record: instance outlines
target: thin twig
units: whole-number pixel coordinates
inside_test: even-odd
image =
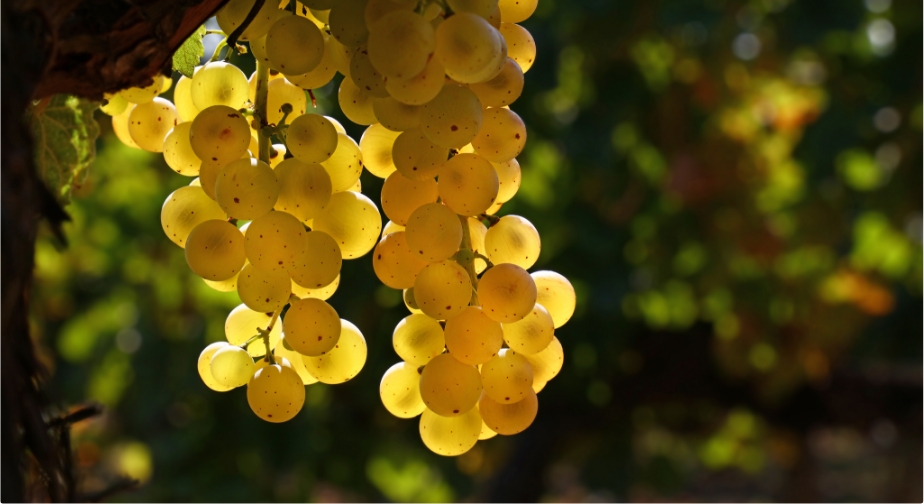
[[[232,48],[236,46],[239,38],[255,18],[265,2],[265,0],[256,0],[251,10],[240,25],[228,36],[227,41],[228,46],[232,47]]]

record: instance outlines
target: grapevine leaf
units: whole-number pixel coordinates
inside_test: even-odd
[[[204,56],[204,48],[202,40],[206,32],[205,26],[200,26],[177,50],[173,57],[173,69],[190,78],[193,76],[194,69],[200,62],[201,57]]]
[[[86,178],[88,169],[96,154],[96,140],[99,135],[99,126],[94,117],[95,110],[99,107],[98,103],[68,95],[59,94],[31,108],[27,113],[34,142],[34,158],[36,169],[48,188],[52,191],[62,204],[68,204],[73,189],[80,186]]]

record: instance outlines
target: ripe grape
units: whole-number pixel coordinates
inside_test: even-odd
[[[289,367],[297,373],[304,385],[310,385],[318,382],[318,380],[308,372],[303,360],[302,355],[289,347],[284,337],[274,349],[274,355],[277,361],[281,359],[289,363]]]
[[[443,329],[439,322],[421,313],[416,313],[408,316],[398,323],[393,334],[393,346],[398,356],[408,363],[420,366],[426,364],[433,358],[442,353],[445,345]]]
[[[342,264],[342,257],[340,248],[334,239],[326,233],[315,230],[307,233],[303,239],[303,251],[299,259],[286,270],[297,285],[313,289],[319,289],[332,283],[338,278]]]
[[[245,262],[244,238],[240,231],[233,225],[223,220],[207,220],[197,225],[189,234],[186,240],[185,254],[188,265],[193,272],[203,278],[211,280],[224,280],[230,278],[242,270]]]
[[[329,24],[331,33],[339,42],[348,47],[355,47],[360,45],[365,42],[368,36],[368,30],[366,26],[365,18],[366,0],[341,0],[330,8],[329,19]]]
[[[450,354],[462,363],[473,365],[484,364],[496,356],[503,344],[504,333],[501,324],[487,317],[479,306],[468,306],[460,313],[446,322],[444,334],[447,348]]]
[[[287,147],[295,158],[306,163],[320,163],[330,158],[338,146],[338,134],[332,123],[328,119],[318,114],[305,114],[297,117],[289,124],[286,139]]]
[[[390,130],[379,124],[371,124],[364,132],[359,143],[365,168],[372,174],[380,178],[386,178],[396,170],[392,156],[393,144],[400,133]]]
[[[363,156],[359,146],[354,140],[345,134],[338,134],[338,141],[335,149],[329,159],[320,163],[328,173],[331,179],[332,191],[335,193],[349,190],[359,179],[363,166]]]
[[[424,410],[421,416],[419,427],[421,439],[428,448],[435,453],[445,456],[458,456],[468,451],[477,443],[481,430],[482,420],[477,408],[473,408],[463,415],[449,418],[437,414],[429,410]]]
[[[190,144],[195,154],[204,161],[210,160],[223,165],[229,163],[242,157],[246,152],[251,140],[250,128],[246,121],[237,110],[223,105],[216,105],[200,111],[192,123],[190,130]]]
[[[498,434],[489,428],[482,418],[482,426],[481,431],[479,435],[478,440],[486,440],[494,437]],[[480,414],[480,408],[479,410],[479,416]]]
[[[215,187],[216,200],[229,216],[240,219],[256,219],[272,210],[277,200],[280,190],[275,174],[267,164],[254,158],[247,158],[228,163],[221,171],[218,176]]]
[[[534,393],[532,389],[534,378],[533,370],[528,360],[523,356],[508,348],[499,350],[496,356],[482,365],[481,374],[485,394],[495,401],[504,404],[514,403],[524,399]]]
[[[399,11],[413,11],[417,3],[410,0],[367,0],[364,15],[365,23],[370,29],[381,19],[392,12]]]
[[[267,33],[265,41],[266,54],[274,68],[285,74],[297,75],[306,73],[316,68],[322,59],[324,51],[324,41],[321,32],[313,22],[303,17],[292,15],[283,15],[271,27]]]
[[[374,203],[367,197],[361,194],[349,191],[332,194],[330,202],[313,220],[312,230],[325,232],[331,236],[338,244],[344,259],[352,259],[357,258],[369,252],[377,244],[382,224],[381,217]]]
[[[245,249],[249,261],[257,267],[266,271],[288,270],[294,267],[297,262],[301,260],[305,247],[306,232],[303,225],[297,218],[286,212],[270,211],[251,222],[245,237]]]
[[[421,16],[411,11],[397,10],[382,17],[370,26],[368,45],[369,58],[376,69],[389,79],[408,79],[422,72],[435,47],[435,35],[432,26]]]
[[[503,404],[495,401],[486,394],[482,396],[479,402],[479,411],[484,421],[492,431],[502,435],[513,435],[521,432],[530,426],[535,419],[538,409],[538,399],[535,392],[529,390],[525,398],[515,403]]]
[[[389,220],[383,227],[382,233],[382,237],[400,231],[405,231],[405,227],[399,224],[397,224]]]
[[[551,342],[554,336],[554,325],[551,317],[546,309],[537,303],[527,316],[520,320],[515,322],[503,324],[504,334],[504,339],[511,348],[522,354],[536,354],[545,349]]]
[[[503,108],[489,108],[484,113],[483,124],[477,135],[471,142],[475,152],[491,162],[503,162],[514,158],[521,153],[525,145],[527,135],[525,125],[520,117],[510,110]]]
[[[218,392],[224,392],[233,389],[233,387],[225,386],[217,382],[212,373],[210,367],[214,354],[219,350],[229,345],[225,342],[215,342],[204,348],[200,354],[197,364],[197,370],[201,379],[206,386],[212,390]]]
[[[196,155],[191,146],[189,134],[192,122],[183,122],[176,125],[173,129],[169,131],[164,140],[164,159],[168,166],[180,175],[189,176],[197,176],[199,172],[201,161]]]
[[[484,238],[488,229],[480,220],[470,217],[466,219],[469,227],[472,249],[473,253],[478,254],[485,255]],[[480,274],[487,268],[487,264],[483,259],[476,257],[474,263],[476,273]]]
[[[292,302],[283,320],[283,329],[286,335],[286,340],[292,349],[303,355],[320,356],[332,350],[339,340],[341,330],[339,316],[335,310],[325,301],[313,298],[306,298]]]
[[[448,0],[448,5],[455,13],[464,12],[472,13],[487,19],[497,8],[498,4],[498,0]]]
[[[259,334],[259,330],[267,327],[272,319],[271,315],[253,310],[242,304],[234,308],[227,316],[224,327],[226,338],[231,345],[240,346],[252,337]],[[249,344],[246,350],[252,357],[263,357],[266,353],[266,347],[263,338],[258,338]],[[270,349],[275,348],[280,340],[282,329],[281,324],[276,323],[272,328],[269,335]]]
[[[532,267],[538,259],[541,249],[541,243],[539,233],[531,223],[523,217],[512,215],[508,215],[503,217],[487,231],[485,238],[486,256],[495,264],[508,263],[517,265],[525,269]]]
[[[259,10],[256,16],[242,33],[239,40],[246,41],[260,38],[266,35],[272,25],[278,18],[286,13],[278,8],[278,4],[271,1],[266,1]],[[255,3],[255,0],[230,0],[216,15],[216,19],[221,30],[227,34],[231,34],[245,20]]]
[[[181,247],[185,247],[186,240],[193,229],[201,223],[210,220],[220,220],[225,218],[225,212],[198,187],[185,186],[178,189],[169,195],[165,201],[161,211],[161,221],[163,230],[170,240]]]
[[[517,63],[524,74],[530,69],[534,62],[536,55],[536,47],[535,42],[531,34],[524,28],[516,24],[506,22],[502,22],[499,29],[507,44],[508,50],[508,57],[512,59]]]
[[[428,409],[441,416],[448,417],[464,415],[475,407],[482,392],[481,376],[475,366],[461,363],[449,354],[442,354],[430,360],[426,365],[420,377],[420,394]]]
[[[239,274],[238,273],[228,279],[219,281],[214,281],[206,279],[202,279],[205,284],[214,290],[221,292],[236,292],[237,288],[237,281]]]
[[[294,85],[285,79],[279,78],[270,81],[268,85],[267,120],[268,124],[281,124],[284,113],[282,109],[283,105],[288,104],[292,106],[292,112],[286,116],[286,124],[290,124],[294,119],[306,113],[307,101],[304,90]]]
[[[494,199],[496,203],[504,203],[512,199],[519,189],[521,182],[521,171],[519,163],[515,158],[511,160],[499,163],[492,163],[498,176],[499,184],[498,196]]]
[[[499,185],[497,173],[491,163],[477,154],[464,153],[455,156],[447,161],[439,171],[438,190],[441,199],[446,206],[459,215],[472,216],[479,215],[489,208],[494,201],[499,191]]]
[[[552,341],[543,351],[530,355],[523,355],[529,362],[533,370],[534,375],[533,386],[533,390],[538,393],[542,386],[557,375],[563,366],[564,356],[562,345],[558,339],[554,335]]]
[[[414,105],[407,105],[391,97],[385,97],[383,98],[374,98],[373,103],[373,112],[381,125],[390,130],[397,132],[418,128],[420,124],[420,106]]]
[[[231,345],[226,345],[217,351],[212,357],[210,365],[210,370],[212,375],[217,383],[226,387],[235,388],[247,384],[253,374],[254,364],[252,357],[244,350],[237,346]]]
[[[456,214],[446,206],[438,203],[430,203],[419,207],[410,214],[406,226],[407,239],[410,249],[422,259],[428,262],[438,262],[449,258],[458,250],[462,239],[462,230],[460,221]]]
[[[403,362],[399,362],[388,369],[383,376],[380,385],[380,397],[385,408],[393,415],[400,418],[412,418],[422,413],[427,408],[421,398],[419,389],[420,377],[416,366]]]
[[[289,73],[285,76],[290,82],[304,89],[315,89],[320,88],[326,85],[333,79],[337,72],[337,66],[335,61],[335,57],[333,44],[336,43],[328,34],[323,31],[321,32],[324,42],[324,47],[322,57],[317,66],[310,71],[295,75]]]
[[[340,280],[339,273],[334,281],[324,286],[316,288],[305,288],[292,281],[292,294],[301,299],[309,298],[315,298],[323,300],[329,299],[336,291],[339,286]]]
[[[508,23],[519,23],[529,18],[535,10],[539,0],[499,0],[498,5],[500,9],[503,22]]]
[[[192,103],[199,111],[214,105],[223,105],[235,109],[241,108],[248,99],[248,91],[249,87],[247,77],[238,67],[226,62],[217,61],[208,63],[196,71],[191,82],[191,95]]]
[[[537,292],[535,283],[526,270],[514,264],[498,264],[484,272],[478,284],[478,298],[486,314],[494,320],[506,324],[518,321],[522,319],[531,312],[535,305],[537,297]]]
[[[460,148],[471,142],[481,128],[483,117],[483,113],[481,104],[474,92],[467,88],[452,84],[447,84],[433,100],[423,105],[420,120],[423,131],[429,140],[435,144],[447,148]]]
[[[304,356],[303,360],[309,372],[321,382],[328,384],[336,384],[346,382],[357,375],[365,363],[367,352],[366,342],[362,334],[357,327],[348,321],[341,319],[341,331],[339,340],[332,350],[326,354],[316,357]]]
[[[413,287],[416,278],[421,269],[428,264],[411,252],[407,244],[404,232],[397,232],[385,236],[376,247],[373,256],[373,266],[376,275],[383,284],[395,289],[401,289]]]
[[[193,103],[191,94],[192,88],[192,79],[182,75],[177,81],[174,90],[173,99],[180,121],[185,122],[189,122],[193,121],[200,111]],[[197,66],[197,70],[201,68]]]
[[[413,180],[431,180],[435,178],[443,164],[447,160],[449,152],[448,148],[438,146],[429,140],[424,134],[422,129],[416,128],[402,133],[395,139],[392,151],[392,159],[397,170],[406,177]]]
[[[131,109],[129,116],[128,131],[132,139],[138,147],[150,152],[164,152],[164,140],[169,132],[177,125],[178,119],[176,109],[172,103],[165,99],[157,97],[148,102],[137,105]]]
[[[414,296],[421,310],[426,314],[436,319],[443,320],[449,319],[459,314],[470,302],[472,295],[472,284],[468,274],[456,261],[444,261],[429,264],[420,271],[414,284]]]
[[[488,107],[503,107],[511,104],[521,95],[524,85],[524,79],[523,72],[515,61],[508,57],[502,70],[493,78],[487,81],[470,85],[470,89],[476,94],[483,106]]]
[[[482,17],[474,13],[457,13],[443,21],[436,30],[436,40],[435,55],[443,65],[448,76],[459,83],[474,83],[483,81],[491,77],[492,65],[497,65],[497,59],[501,56],[506,58],[504,41],[500,33]]]
[[[303,408],[305,397],[305,388],[302,380],[296,371],[289,366],[276,364],[266,366],[256,371],[247,385],[247,400],[252,411],[263,420],[274,423],[281,423],[291,419]]]
[[[373,65],[369,58],[368,47],[364,44],[354,50],[350,63],[350,70],[349,77],[358,88],[367,94],[373,97],[387,97],[388,95],[385,86],[385,78]]]
[[[386,84],[386,89],[391,97],[400,102],[409,105],[423,105],[434,99],[440,93],[445,81],[445,71],[443,65],[435,58],[430,58],[420,73],[405,79],[387,79]]]
[[[382,187],[381,200],[382,210],[391,221],[401,225],[406,225],[412,213],[421,206],[435,203],[439,196],[436,181],[431,179],[422,181],[409,179],[399,172],[393,172],[385,181]]]
[[[338,101],[342,111],[349,120],[360,125],[370,125],[377,122],[372,106],[373,97],[358,87],[351,78],[344,78],[341,83],[338,94]]]
[[[104,104],[101,103],[100,110],[110,116],[115,116],[124,112],[129,105],[129,102],[121,95],[117,93],[116,94],[104,93]]]
[[[267,271],[256,267],[252,264],[248,264],[243,267],[238,278],[238,294],[242,302],[254,311],[270,313],[282,308],[289,299],[291,292],[291,279],[285,271]]]
[[[113,116],[111,122],[113,130],[119,140],[125,145],[132,148],[141,149],[131,137],[129,130],[129,117],[135,105],[130,103],[122,113],[117,115]]]
[[[157,96],[161,93],[164,76],[158,75],[153,78],[151,85],[140,87],[133,87],[119,91],[119,95],[128,102],[134,104],[142,104],[151,102]]]

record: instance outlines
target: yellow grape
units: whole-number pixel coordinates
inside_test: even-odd
[[[414,295],[420,309],[430,317],[441,320],[449,319],[461,313],[471,300],[472,294],[472,284],[468,274],[456,261],[443,261],[429,264],[419,272],[414,284]]]
[[[529,18],[535,10],[539,0],[499,0],[498,5],[501,11],[502,21],[506,23],[519,23]]]
[[[473,365],[484,364],[493,358],[502,347],[504,334],[501,324],[487,317],[479,306],[468,306],[461,313],[446,321],[444,333],[446,344],[450,354],[463,363]]]
[[[267,33],[265,43],[266,54],[274,68],[285,74],[297,75],[306,73],[317,67],[322,58],[324,50],[324,41],[321,32],[313,22],[303,17],[292,15],[283,15],[272,26]]]
[[[493,78],[487,81],[470,85],[470,89],[476,94],[484,107],[501,107],[509,105],[522,95],[524,84],[523,72],[514,60],[508,57],[502,70]]]
[[[562,346],[559,340],[554,335],[552,341],[543,351],[530,355],[523,355],[529,362],[533,370],[534,375],[533,386],[533,390],[538,394],[537,385],[543,384],[554,378],[560,371],[563,365],[564,355]]]
[[[356,86],[352,79],[348,78],[344,78],[341,83],[338,94],[338,101],[342,111],[349,120],[360,125],[370,125],[377,122],[374,113],[372,106],[372,101],[373,97]]]
[[[382,233],[382,237],[386,236],[393,233],[401,231],[405,231],[405,227],[399,224],[397,224],[389,220],[383,227]]]
[[[210,198],[217,201],[215,193],[215,188],[218,177],[224,165],[210,160],[201,162],[199,169],[199,177],[200,185],[203,191]],[[245,156],[249,159],[249,153]]]
[[[269,164],[271,168],[275,169],[285,158],[287,151],[286,146],[282,144],[271,144],[269,152]],[[259,151],[259,148],[256,150]],[[277,178],[278,180],[278,173]]]
[[[216,351],[212,357],[209,367],[212,375],[216,382],[220,385],[231,388],[236,388],[247,384],[253,374],[254,368],[253,358],[244,350],[237,346],[231,345],[226,345]]]
[[[549,313],[542,305],[536,304],[531,312],[520,320],[513,322],[504,325],[504,339],[509,347],[524,355],[536,354],[546,349],[555,337],[555,326]]]
[[[200,110],[193,103],[191,94],[192,88],[192,79],[182,75],[177,81],[174,89],[173,100],[180,120],[184,122],[192,122],[198,114]]]
[[[262,312],[253,311],[242,303],[232,310],[226,319],[224,327],[226,338],[231,345],[240,346],[252,337],[259,334],[259,329],[265,329],[271,321],[271,316]],[[253,357],[263,357],[266,353],[266,348],[263,338],[258,338],[249,344],[246,350]],[[269,338],[271,350],[276,347],[280,339],[282,331],[281,324],[276,323],[270,331]]]
[[[303,355],[314,356],[324,355],[333,349],[340,339],[340,320],[336,311],[325,301],[314,298],[306,298],[292,302],[283,320],[283,328],[287,342],[293,350]]]
[[[458,216],[446,206],[439,203],[431,203],[419,207],[411,213],[406,225],[407,241],[411,250],[424,260],[428,262],[436,262],[446,260],[458,251],[462,238],[462,229]]]
[[[228,279],[219,281],[214,281],[206,279],[202,279],[205,284],[211,288],[219,292],[236,292],[237,288],[237,281],[239,274],[238,273]]]
[[[408,289],[404,289],[402,297],[405,305],[412,314],[423,314],[416,302],[413,292],[413,287]]]
[[[126,109],[120,114],[113,116],[111,121],[113,130],[119,140],[125,145],[132,148],[139,149],[140,148],[131,137],[129,130],[129,116],[136,105],[129,103]]]
[[[467,219],[473,252],[477,254],[485,255],[484,241],[484,237],[487,231],[487,227],[479,220],[477,218],[469,217]],[[474,261],[475,271],[478,274],[482,273],[487,267],[487,263],[482,259],[476,257]]]
[[[534,63],[537,51],[534,39],[528,30],[516,24],[503,22],[499,29],[507,44],[508,48],[508,57],[514,60],[519,66],[522,73],[526,73]]]
[[[191,146],[190,142],[189,131],[191,127],[191,122],[184,122],[176,125],[167,135],[164,140],[164,159],[168,166],[180,175],[189,176],[198,176],[201,161],[196,155]]]
[[[309,373],[323,383],[330,384],[337,384],[346,382],[356,376],[365,364],[367,353],[367,347],[365,339],[357,327],[348,321],[341,319],[341,330],[339,340],[332,350],[326,354],[316,357],[304,356],[303,360]]]
[[[225,166],[219,173],[215,187],[216,199],[223,209],[230,215],[239,219],[255,219],[271,211],[276,203],[280,190],[274,171],[265,163],[254,158],[247,158],[232,162]]]
[[[365,168],[373,175],[380,178],[386,178],[396,170],[393,160],[392,151],[395,140],[400,133],[390,130],[379,124],[372,124],[364,131],[359,144]]]
[[[491,430],[482,419],[482,426],[481,431],[479,435],[478,440],[486,440],[494,437],[498,434]],[[479,410],[479,416],[480,414],[480,408]]]
[[[314,218],[312,230],[328,233],[338,244],[344,259],[352,259],[357,258],[369,252],[377,244],[382,224],[381,217],[374,203],[367,197],[359,193],[345,191],[332,195],[330,202],[320,214]]]
[[[478,408],[473,408],[463,415],[449,418],[441,416],[429,410],[424,410],[421,416],[419,427],[420,435],[423,442],[432,452],[445,456],[457,456],[467,452],[477,443],[481,430],[482,421]]]
[[[438,181],[438,192],[443,203],[458,215],[472,216],[479,215],[489,208],[494,201],[498,193],[499,185],[497,174],[491,163],[477,154],[464,153],[455,156],[447,161],[440,170]]]
[[[255,60],[266,65],[272,70],[279,71],[279,69],[274,67],[268,57],[266,51],[266,35],[257,39],[253,39],[249,41],[250,52],[252,53]],[[254,89],[251,89],[249,97],[253,102],[254,96]],[[251,88],[254,86],[253,79],[254,78],[249,79]]]
[[[526,270],[514,264],[498,264],[484,272],[478,284],[478,299],[486,313],[490,318],[503,324],[508,324],[522,319],[532,311],[535,306],[537,295],[536,285],[532,278]]]
[[[321,33],[324,40],[324,47],[322,56],[320,62],[310,71],[295,75],[287,74],[286,77],[290,82],[304,89],[315,89],[320,88],[328,84],[336,74],[337,68],[335,61],[334,50],[331,42],[332,38],[323,31]]]
[[[268,271],[260,269],[251,264],[246,264],[241,271],[238,280],[238,294],[242,302],[252,310],[269,313],[274,312],[285,305],[291,295],[291,279],[285,271]]]
[[[338,279],[342,265],[341,251],[337,243],[331,236],[324,232],[315,230],[307,233],[303,240],[303,253],[297,262],[287,270],[295,283],[304,288],[319,289],[330,284]]]
[[[475,152],[491,162],[503,162],[514,158],[521,153],[525,145],[527,135],[525,125],[520,117],[511,110],[503,108],[489,108],[484,113],[482,128],[471,142]]]
[[[172,103],[165,99],[157,97],[148,102],[137,105],[131,109],[129,116],[128,132],[137,146],[144,150],[151,152],[164,152],[164,141],[168,133],[176,126],[178,119],[176,109]]]
[[[129,105],[129,102],[124,97],[117,93],[116,94],[104,93],[104,104],[101,103],[100,110],[110,116],[115,116],[124,112]]]
[[[501,13],[499,7],[495,4],[493,8],[489,14],[483,17],[487,20],[490,25],[496,29],[500,28],[502,22],[501,17]]]
[[[410,216],[415,210],[424,205],[435,203],[439,196],[436,181],[430,179],[421,181],[409,179],[399,172],[395,172],[389,175],[382,187],[381,200],[382,210],[389,219],[397,224],[406,225]]]
[[[569,320],[575,311],[576,301],[576,296],[573,286],[567,278],[553,271],[544,270],[535,272],[531,274],[536,284],[538,293],[537,303],[543,306],[549,313],[554,323],[555,328],[561,327]]]
[[[392,151],[392,158],[396,169],[406,177],[413,180],[431,180],[435,178],[443,164],[447,160],[449,152],[448,148],[438,146],[431,142],[423,133],[422,129],[417,128],[403,132],[395,139]]]
[[[211,280],[224,280],[232,277],[243,269],[245,261],[244,238],[240,231],[233,225],[223,220],[207,220],[197,225],[189,234],[186,240],[185,255],[188,264],[191,270],[200,277]]]
[[[495,357],[484,363],[481,368],[481,375],[485,394],[495,401],[502,404],[516,403],[535,393],[532,389],[534,378],[533,370],[529,361],[523,356],[509,348],[500,350]]]
[[[328,44],[331,52],[331,60],[336,70],[343,75],[349,78],[349,67],[352,55],[354,49],[346,46],[339,42],[335,37],[331,36],[328,40]]]
[[[320,163],[330,158],[336,149],[338,142],[338,134],[333,124],[326,117],[312,113],[302,115],[294,119],[289,126],[286,138],[287,145],[293,156],[300,161],[307,163]]]
[[[314,217],[327,205],[332,194],[331,181],[327,171],[318,163],[306,163],[294,158],[289,158],[281,162],[274,170],[280,189],[278,198],[274,206],[276,210],[286,212],[293,215],[300,221],[305,221]]]
[[[386,97],[388,94],[385,88],[385,78],[372,64],[369,58],[368,47],[364,44],[357,48],[353,53],[350,64],[350,72],[349,77],[358,88],[367,94],[373,97]]]
[[[322,287],[312,289],[303,287],[292,281],[292,294],[301,299],[310,298],[315,298],[323,300],[329,299],[336,291],[339,286],[340,280],[340,275],[338,274],[334,281]]]
[[[448,0],[448,6],[455,13],[466,12],[474,14],[486,18],[497,8],[498,2],[497,0]]]
[[[197,371],[204,384],[210,389],[217,392],[231,391],[233,387],[225,386],[217,382],[211,372],[210,366],[213,357],[216,352],[228,346],[227,342],[215,342],[204,348],[200,354],[197,363]]]
[[[490,429],[501,435],[513,435],[521,432],[530,426],[534,421],[538,411],[538,399],[535,392],[529,390],[525,398],[515,403],[503,404],[495,401],[486,394],[482,396],[479,402],[479,408],[481,416]]]
[[[444,84],[445,80],[444,66],[434,56],[426,64],[422,71],[416,75],[405,79],[387,79],[386,84],[386,89],[391,97],[400,102],[409,105],[423,105],[431,101],[438,95]]]
[[[473,91],[467,88],[452,84],[447,84],[433,100],[422,106],[420,122],[422,129],[429,140],[435,144],[447,148],[460,148],[471,142],[481,128],[483,117],[482,105]]]
[[[221,220],[226,217],[224,211],[198,187],[185,186],[178,189],[169,195],[162,206],[161,215],[161,222],[163,230],[170,240],[181,247],[185,247],[186,240],[193,229],[201,223],[210,220]]]
[[[422,413],[426,408],[421,398],[419,386],[420,376],[416,366],[403,362],[399,362],[388,369],[383,376],[380,385],[380,397],[385,408],[393,415],[399,418],[413,418]]]
[[[431,359],[441,354],[445,346],[443,329],[439,322],[421,313],[417,313],[407,316],[398,323],[393,333],[393,346],[397,354],[405,361],[416,366],[426,365]]]
[[[490,67],[496,63],[499,56],[505,57],[503,39],[499,32],[482,17],[475,14],[462,12],[454,14],[441,23],[436,30],[436,40],[435,55],[441,62],[450,78],[461,83],[473,83],[483,81],[491,72]]]
[[[302,223],[295,217],[289,213],[271,210],[265,214],[254,219],[250,224],[245,237],[245,249],[249,261],[256,267],[267,271],[288,270],[293,268],[302,258],[305,248],[306,232]]]
[[[200,111],[192,123],[190,130],[190,144],[196,155],[203,161],[211,161],[221,164],[226,164],[241,158],[246,153],[251,140],[250,128],[247,122],[238,111],[226,106],[216,105]]]
[[[237,109],[241,108],[248,99],[249,84],[246,75],[237,67],[232,64],[220,61],[208,63],[195,72],[191,85],[191,98],[194,105],[199,111],[214,105],[222,105]]]
[[[249,98],[251,102],[255,102],[256,98],[256,88],[258,81],[257,77],[257,73],[255,70],[251,75],[248,80],[249,88]],[[275,80],[284,79],[285,77],[284,75],[275,70],[270,70],[268,78],[268,82],[271,82]],[[253,131],[253,134],[256,135],[256,131]]]
[[[140,87],[133,87],[119,91],[119,95],[128,102],[134,104],[142,104],[151,102],[156,97],[160,94],[164,76],[158,75],[153,78],[151,85]]]
[[[525,218],[514,215],[508,215],[503,217],[488,230],[485,239],[486,256],[495,264],[508,263],[517,265],[525,269],[532,267],[538,259],[541,249],[541,242],[539,234],[535,227]]]
[[[407,244],[404,232],[397,232],[385,236],[376,247],[373,256],[373,266],[376,275],[383,284],[394,289],[403,289],[412,287],[420,270],[428,264],[411,252]]]
[[[240,38],[241,42],[261,38],[266,35],[272,25],[278,18],[286,13],[278,9],[278,5],[272,1],[266,1],[261,7],[256,16],[243,32]],[[255,0],[230,0],[216,15],[216,19],[221,30],[227,34],[231,34],[236,28],[242,24],[255,4]]]
[[[370,29],[381,19],[392,12],[401,11],[412,11],[416,8],[416,3],[410,1],[392,0],[367,0],[364,15],[365,23]]]
[[[398,101],[391,97],[373,99],[373,111],[377,119],[381,125],[390,130],[398,132],[418,128],[420,124],[420,107],[415,105],[408,105]]]
[[[519,189],[521,182],[521,171],[519,163],[516,159],[498,163],[491,162],[498,176],[499,184],[498,196],[495,199],[495,203],[504,203],[512,199]]]
[[[415,76],[423,71],[435,47],[435,36],[433,28],[422,16],[411,11],[397,10],[384,16],[370,26],[369,41],[369,58],[376,69],[389,79],[404,80]]]
[[[285,79],[280,78],[269,81],[268,87],[267,120],[270,124],[280,124],[284,115],[281,107],[288,102],[294,110],[286,116],[286,124],[290,124],[294,119],[306,112],[307,105],[307,101],[304,90],[294,85]]]
[[[305,397],[305,389],[302,379],[295,370],[288,366],[277,364],[264,367],[256,371],[248,383],[247,392],[247,398],[250,409],[260,418],[271,423],[282,423],[291,419],[303,408]]]
[[[329,8],[324,10],[310,9],[301,2],[296,2],[296,14],[311,21],[320,29],[322,29],[322,34],[328,19],[328,12]],[[284,9],[288,4],[282,6]]]
[[[491,215],[495,215],[500,209],[503,205],[503,203],[498,203],[500,202],[495,201],[495,203],[485,211],[486,214]]]
[[[332,35],[346,47],[356,47],[365,42],[368,36],[365,18],[365,12],[367,0],[343,0],[333,5],[330,9],[328,21]]]
[[[482,384],[480,374],[475,366],[461,363],[448,353],[444,353],[433,358],[426,364],[420,378],[420,394],[428,409],[441,416],[448,417],[463,415],[474,408],[477,403],[482,391]]]
[[[274,355],[277,361],[281,359],[287,361],[289,365],[298,375],[304,385],[310,385],[318,382],[318,380],[308,372],[303,360],[302,355],[289,347],[284,337],[274,349]]]
[[[338,134],[338,143],[331,157],[320,163],[330,176],[333,193],[347,191],[359,180],[363,166],[363,156],[359,145],[351,138],[345,134]]]

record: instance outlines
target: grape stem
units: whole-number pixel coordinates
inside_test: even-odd
[[[499,217],[485,213],[483,213],[478,216],[478,219],[484,221],[488,221],[488,228],[498,223],[500,219]]]
[[[270,347],[270,334],[276,322],[280,316],[285,304],[284,304],[274,312],[269,323],[265,329],[258,329],[259,335],[263,338],[266,351],[266,359],[271,365],[275,365],[276,362]]]
[[[215,48],[213,54],[209,60],[209,62],[214,62],[220,60],[220,54],[222,50],[227,44],[227,39],[223,39],[218,42]],[[230,55],[230,49],[229,52]]]
[[[236,28],[232,32],[227,38],[227,45],[234,47],[236,46],[239,38],[255,18],[264,4],[266,0],[255,0],[255,3],[241,24]],[[230,57],[230,51],[229,49],[228,57]]]
[[[470,278],[472,286],[472,297],[470,303],[471,306],[478,306],[479,304],[477,293],[477,288],[478,280],[474,265],[475,253],[473,249],[470,230],[467,219],[467,216],[459,215],[463,234],[459,253],[455,255],[456,260],[466,271]]]
[[[474,257],[477,259],[482,259],[486,264],[486,269],[488,269],[494,266],[494,265],[490,259],[484,255],[476,251],[474,253]]]

